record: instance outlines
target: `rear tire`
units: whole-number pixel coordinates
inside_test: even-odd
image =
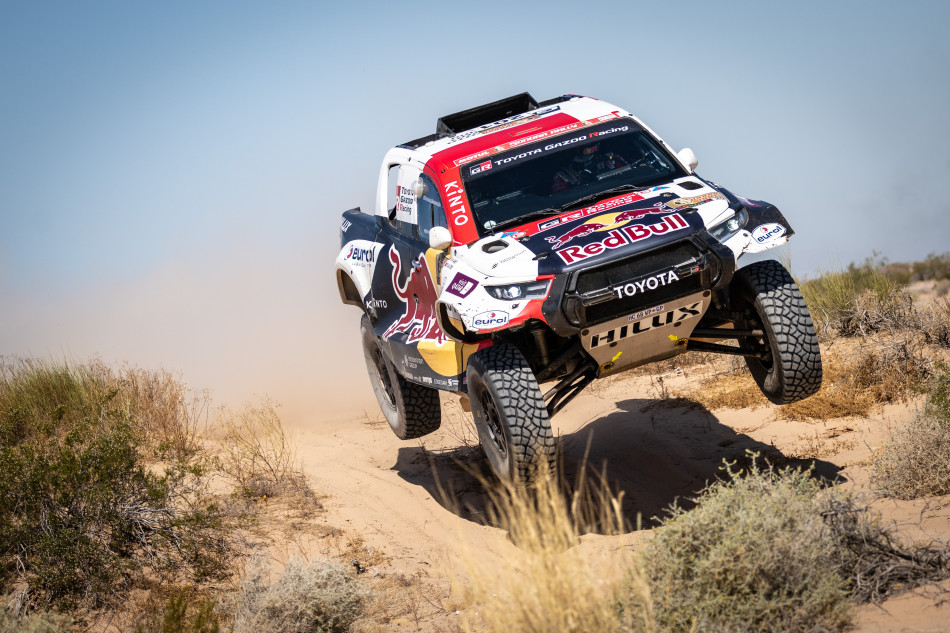
[[[413,383],[402,377],[384,354],[367,316],[364,314],[361,321],[361,329],[364,358],[372,387],[384,416],[397,437],[401,439],[412,439],[424,436],[438,429],[441,423],[441,408],[438,390]]]
[[[468,394],[481,445],[496,476],[503,481],[517,484],[532,483],[539,475],[550,473],[555,453],[555,442],[548,414],[536,378],[524,357],[516,347],[508,344],[500,344],[478,351],[469,358],[467,372]]]
[[[763,394],[772,402],[781,405],[799,401],[819,391],[822,380],[822,368],[818,341],[810,314],[798,287],[783,265],[773,259],[754,263],[737,271],[731,285],[733,308],[743,313],[745,319],[764,331],[765,337],[760,339],[750,338],[739,340],[742,346],[760,347],[768,355],[765,360],[746,356],[747,366]]]

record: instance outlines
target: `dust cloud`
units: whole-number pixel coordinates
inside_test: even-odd
[[[97,356],[114,367],[126,364],[147,369],[163,368],[177,372],[194,391],[211,390],[214,404],[235,406],[267,396],[279,403],[281,419],[294,427],[304,427],[331,420],[359,417],[378,409],[366,376],[359,339],[359,309],[340,303],[332,263],[338,249],[335,230],[326,230],[318,239],[292,238],[279,245],[264,245],[252,236],[232,241],[232,246],[176,259],[138,279],[76,287],[57,293],[4,289],[0,317],[0,355],[15,355],[81,362]]]

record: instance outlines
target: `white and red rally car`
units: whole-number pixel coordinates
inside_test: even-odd
[[[497,476],[510,480],[525,480],[552,461],[556,447],[549,419],[594,379],[693,350],[744,356],[756,382],[772,403],[791,403],[813,394],[821,384],[821,361],[813,324],[799,290],[784,267],[771,259],[738,268],[739,257],[783,245],[794,232],[779,210],[768,203],[740,197],[696,174],[697,159],[690,148],[675,152],[649,128],[626,111],[597,99],[568,95],[538,103],[525,93],[438,119],[436,133],[392,148],[382,161],[375,209],[371,215],[354,208],[342,214],[341,249],[335,265],[341,300],[362,308],[362,337],[368,372],[382,411],[398,438],[416,438],[438,429],[441,419],[439,389],[468,395],[483,448]]]

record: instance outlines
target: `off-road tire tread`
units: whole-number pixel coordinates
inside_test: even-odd
[[[438,390],[408,381],[397,373],[397,381],[399,385],[397,396],[397,408],[400,394],[402,398],[402,403],[406,424],[405,434],[401,439],[415,439],[429,434],[439,429],[441,424],[441,406]]]
[[[521,483],[528,483],[545,469],[553,468],[556,444],[547,410],[536,378],[524,356],[515,346],[508,344],[498,344],[477,352],[469,358],[468,371],[480,374],[486,385],[494,383],[498,397],[496,407],[505,414],[509,421],[508,427],[511,435],[509,450],[515,453],[517,460],[517,475]],[[474,407],[479,405],[472,398]]]
[[[387,357],[384,362],[393,385],[395,409],[377,395],[380,407],[391,428],[398,438],[406,440],[419,438],[438,430],[441,424],[441,405],[438,390],[414,383],[401,376]],[[368,345],[379,345],[368,317],[364,314],[361,321],[361,332],[364,348]],[[368,370],[374,392],[383,386],[375,384],[375,372]]]
[[[794,279],[782,264],[774,260],[762,260],[739,270],[732,284],[744,285],[761,317],[767,333],[771,331],[772,337],[778,349],[778,354],[773,353],[773,363],[781,363],[782,378],[771,392],[763,384],[769,371],[755,359],[746,358],[749,368],[766,397],[775,404],[788,404],[802,400],[818,391],[822,382],[822,366],[817,336],[808,308]]]

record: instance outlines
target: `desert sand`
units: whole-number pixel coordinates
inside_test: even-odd
[[[591,467],[606,474],[612,490],[623,495],[623,511],[629,523],[643,527],[621,536],[586,535],[579,546],[601,554],[633,546],[652,535],[653,518],[678,499],[689,499],[717,474],[724,460],[743,457],[749,449],[778,460],[813,459],[816,471],[862,493],[887,522],[895,522],[905,537],[950,540],[950,496],[907,502],[872,498],[867,459],[886,438],[889,430],[912,416],[919,401],[884,407],[866,418],[847,418],[815,422],[782,420],[780,408],[770,405],[749,409],[712,411],[671,399],[696,387],[708,367],[670,367],[659,382],[655,376],[626,374],[596,383],[553,419],[566,475],[574,478],[587,452]],[[463,412],[456,396],[444,395],[442,429],[418,441],[397,440],[377,411],[354,411],[352,417],[312,426],[297,423],[294,428],[303,465],[315,488],[325,496],[320,520],[350,535],[359,535],[369,550],[382,554],[373,560],[359,561],[372,576],[403,576],[415,579],[414,591],[425,595],[414,618],[397,618],[388,624],[393,630],[454,631],[453,617],[457,619],[447,576],[464,554],[475,552],[484,560],[500,560],[512,546],[503,530],[485,524],[486,495],[474,472],[488,473],[476,441],[470,415]],[[950,594],[927,586],[885,601],[882,605],[862,605],[857,611],[855,630],[866,633],[889,631],[916,632],[950,631]],[[327,546],[297,538],[293,547],[306,550]]]

